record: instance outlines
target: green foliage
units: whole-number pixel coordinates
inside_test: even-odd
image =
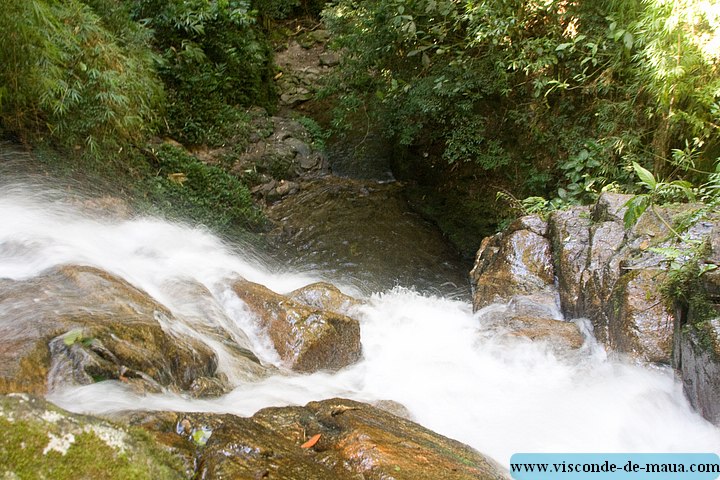
[[[649,207],[661,221],[680,239],[680,236],[673,227],[668,224],[655,208],[656,205],[680,200],[691,201],[696,198],[696,190],[689,182],[682,180],[677,180],[666,182],[656,180],[652,173],[635,162],[633,162],[633,168],[640,181],[638,183],[648,192],[633,196],[626,204],[627,209],[624,217],[624,221],[626,228],[630,228]]]
[[[238,229],[257,228],[263,223],[261,214],[252,203],[249,190],[238,179],[219,167],[202,163],[196,158],[183,150],[164,143],[153,153],[157,164],[157,175],[149,181],[147,199],[154,209],[159,209],[159,213],[204,224],[213,229],[227,233]]]
[[[701,347],[710,352],[717,351],[718,346],[714,344],[716,337],[709,321],[718,317],[717,308],[710,300],[702,279],[703,274],[718,269],[717,265],[703,262],[708,255],[708,242],[692,242],[684,241],[674,246],[652,249],[657,253],[664,255],[668,262],[668,276],[661,288],[663,296],[686,313],[689,323],[683,327],[693,329],[696,333]]]
[[[5,129],[23,138],[50,133],[57,143],[67,146],[79,145],[91,153],[99,155],[104,148],[116,148],[126,142],[137,141],[151,128],[162,92],[153,64],[153,55],[146,45],[148,31],[132,23],[124,12],[107,10],[107,2],[71,0],[61,2],[53,0],[9,0],[3,4],[3,14],[0,18],[0,36],[6,40],[0,52],[0,118]]]
[[[324,129],[312,118],[304,116],[298,116],[294,119],[305,128],[309,134],[312,140],[311,142],[314,150],[325,151],[326,147],[326,142],[330,136],[330,132]]]
[[[557,198],[568,204],[592,202],[604,188],[636,190],[632,182],[633,162],[667,179],[656,194],[661,196],[678,186],[689,172],[674,165],[683,158],[670,152],[683,151],[692,138],[694,163],[707,165],[714,157],[710,154],[720,143],[720,47],[720,9],[703,1],[671,2],[663,0],[631,1],[607,0],[592,2],[497,0],[462,1],[444,0],[337,0],[325,12],[325,20],[335,36],[335,47],[344,51],[344,61],[328,91],[338,96],[340,109],[349,112],[366,111],[394,141],[409,148],[438,151],[449,164],[472,163],[480,170],[501,171],[513,176],[520,193]]]
[[[254,0],[253,5],[263,15],[276,20],[287,18],[300,4],[300,0]]]
[[[251,10],[249,0],[188,0],[181,2],[170,0],[135,0],[134,17],[154,30],[155,46],[161,53],[160,73],[168,93],[167,115],[165,121],[171,133],[185,144],[220,144],[242,120],[236,106],[262,105],[270,108],[274,95],[272,78],[271,51],[263,32],[256,25],[256,12]]]

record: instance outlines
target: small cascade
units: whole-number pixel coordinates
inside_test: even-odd
[[[161,327],[204,344],[215,353],[231,388],[220,396],[194,398],[168,390],[142,393],[129,384],[115,380],[57,389],[47,397],[63,408],[82,413],[104,413],[132,409],[225,412],[248,416],[266,406],[294,405],[332,397],[344,397],[372,403],[390,400],[403,405],[414,420],[437,432],[466,443],[504,463],[518,451],[591,452],[720,452],[720,431],[692,411],[670,369],[640,365],[607,356],[594,340],[588,324],[580,318],[571,322],[579,328],[581,346],[558,346],[540,336],[535,325],[519,324],[510,331],[501,329],[493,319],[506,311],[520,308],[518,304],[492,305],[474,314],[470,302],[421,293],[409,285],[366,294],[342,282],[335,282],[344,292],[361,297],[351,314],[360,321],[363,355],[360,361],[336,372],[300,374],[285,370],[255,317],[231,291],[232,282],[241,277],[264,285],[277,293],[286,293],[323,278],[321,272],[288,271],[266,262],[249,247],[228,245],[204,230],[148,218],[113,220],[90,217],[56,199],[18,187],[5,189],[0,197],[0,317],[19,319],[15,325],[0,321],[4,335],[19,334],[37,314],[20,316],[12,298],[4,297],[1,290],[11,284],[40,278],[47,270],[66,265],[82,265],[106,272],[148,295],[169,312]],[[242,356],[253,355],[263,372],[243,372]],[[31,307],[41,312],[45,305],[38,301]],[[551,321],[569,325],[559,317]]]

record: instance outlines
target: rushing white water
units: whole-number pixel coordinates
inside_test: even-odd
[[[483,327],[481,313],[473,313],[470,305],[461,301],[425,296],[401,287],[372,295],[356,313],[361,323],[364,357],[359,363],[336,373],[297,374],[283,373],[255,383],[241,382],[233,392],[217,399],[196,400],[172,394],[140,396],[119,382],[105,382],[53,393],[49,399],[70,410],[95,413],[134,408],[218,411],[249,415],[264,406],[298,404],[334,396],[349,397],[363,401],[394,400],[406,406],[415,420],[435,431],[464,442],[506,464],[513,452],[720,452],[720,431],[692,411],[671,371],[612,360],[590,344],[574,357],[559,358],[543,344],[518,341],[509,344]],[[152,219],[110,221],[89,218],[45,195],[28,195],[26,190],[7,188],[0,196],[0,278],[29,279],[51,266],[70,263],[97,266],[122,277],[152,295],[181,318],[191,316],[194,322],[203,321],[181,292],[167,286],[190,279],[207,287],[214,295],[215,305],[234,327],[247,332],[256,354],[265,362],[277,363],[277,357],[240,301],[228,292],[227,279],[241,275],[281,293],[320,279],[316,276],[270,270],[249,250],[239,254],[207,232]]]

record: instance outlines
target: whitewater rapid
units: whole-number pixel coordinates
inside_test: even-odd
[[[468,444],[506,465],[514,452],[720,452],[720,431],[691,409],[670,369],[635,364],[608,355],[590,340],[574,357],[559,357],[544,344],[518,340],[509,344],[483,326],[483,312],[473,313],[469,302],[424,295],[407,286],[367,295],[350,283],[338,286],[347,293],[360,296],[365,302],[355,313],[361,324],[363,360],[337,373],[296,374],[284,372],[258,382],[237,382],[235,390],[219,398],[198,400],[174,394],[138,395],[123,383],[108,381],[52,393],[48,399],[69,410],[85,413],[102,413],[135,408],[166,410],[226,412],[249,416],[262,407],[291,405],[338,396],[369,402],[392,400],[405,405],[415,421],[435,431]],[[27,280],[54,266],[64,264],[91,265],[120,276],[168,307],[179,318],[199,314],[172,285],[189,280],[204,285],[213,294],[214,306],[232,325],[248,334],[256,354],[264,363],[279,364],[276,356],[257,323],[234,295],[229,294],[227,279],[242,276],[282,294],[322,278],[322,272],[289,272],[245,246],[230,246],[206,230],[150,218],[106,219],[91,217],[63,201],[62,196],[34,192],[24,187],[5,187],[0,196],[0,279]]]

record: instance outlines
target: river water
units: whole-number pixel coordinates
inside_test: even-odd
[[[393,400],[406,406],[415,421],[433,430],[466,443],[506,465],[512,453],[523,452],[720,452],[720,431],[692,411],[670,369],[632,364],[609,356],[589,338],[581,352],[570,357],[557,355],[545,345],[519,341],[508,343],[483,326],[483,312],[474,313],[467,299],[434,296],[405,284],[370,293],[349,282],[338,281],[338,271],[331,275],[340,288],[367,301],[358,311],[364,355],[360,362],[339,372],[302,375],[282,371],[262,381],[238,381],[235,390],[220,398],[197,400],[174,394],[140,395],[121,383],[108,381],[51,393],[50,400],[74,412],[103,413],[126,409],[199,410],[250,415],[262,407],[295,404],[336,396],[366,401]],[[190,280],[206,286],[213,294],[217,312],[248,333],[258,358],[271,365],[278,360],[251,316],[228,291],[228,279],[240,275],[282,293],[324,278],[317,266],[305,273],[299,264],[291,270],[244,245],[228,245],[205,230],[149,218],[111,219],[90,216],[65,202],[61,196],[20,186],[4,186],[0,195],[0,278],[26,280],[53,266],[63,264],[93,265],[118,275],[152,295],[181,318],[188,313],[186,291],[175,291],[167,285]]]

